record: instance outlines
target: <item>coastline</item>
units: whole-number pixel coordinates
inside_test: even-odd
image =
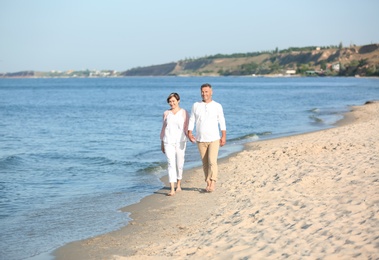
[[[54,251],[55,259],[172,259],[176,258],[189,259],[238,259],[251,256],[267,259],[280,259],[288,257],[317,259],[316,258],[330,259],[373,258],[379,257],[379,172],[379,151],[377,130],[379,126],[378,120],[379,102],[374,102],[354,108],[334,128],[309,133],[248,143],[242,151],[219,160],[220,179],[214,193],[203,193],[205,185],[201,167],[187,170],[183,177],[183,191],[172,197],[165,196],[168,188],[162,189],[143,199],[139,203],[123,208],[123,212],[131,212],[132,221],[125,227],[116,231],[84,240],[70,243]],[[167,178],[163,178],[164,183],[167,187]]]

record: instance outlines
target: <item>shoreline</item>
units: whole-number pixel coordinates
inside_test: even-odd
[[[201,166],[186,170],[183,177],[183,191],[172,197],[165,196],[168,188],[167,176],[161,177],[166,187],[144,198],[138,203],[122,208],[122,212],[130,212],[131,221],[124,227],[119,230],[87,239],[70,243],[54,251],[55,259],[170,259],[175,258],[194,259],[198,258],[213,259],[252,257],[270,259],[286,258],[285,256],[312,258],[349,259],[353,257],[374,258],[379,256],[379,211],[378,207],[379,191],[378,135],[375,131],[379,126],[377,116],[379,108],[379,103],[375,101],[365,105],[353,107],[335,127],[319,131],[253,142],[245,145],[243,150],[219,160],[220,179],[213,193],[203,193],[205,185]]]

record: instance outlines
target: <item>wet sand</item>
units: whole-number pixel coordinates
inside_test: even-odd
[[[143,199],[140,203],[126,207],[122,211],[131,212],[132,220],[129,225],[117,231],[65,245],[54,252],[56,259],[204,259],[379,259],[379,102],[371,102],[362,106],[354,107],[337,127],[317,132],[250,143],[239,153],[219,161],[219,180],[216,185],[216,191],[209,193],[204,192],[205,184],[201,167],[185,171],[183,182],[183,190],[172,197],[165,196],[169,188],[162,189]]]

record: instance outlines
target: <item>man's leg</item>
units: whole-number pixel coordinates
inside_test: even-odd
[[[208,177],[210,180],[210,186],[209,191],[213,191],[215,188],[215,182],[217,181],[218,175],[218,166],[217,162],[219,149],[220,145],[220,140],[216,140],[216,141],[210,143],[208,149]]]
[[[208,190],[210,184],[209,171],[209,165],[208,158],[209,160],[208,149],[209,143],[205,142],[197,142],[198,149],[202,160],[202,163],[205,180],[207,183],[207,187],[206,189]]]

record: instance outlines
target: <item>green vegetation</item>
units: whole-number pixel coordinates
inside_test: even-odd
[[[215,59],[232,58],[238,58],[255,57],[265,53],[272,53],[270,52],[250,52],[248,53],[243,53],[225,54],[218,54],[205,57],[208,59]]]
[[[218,76],[285,75],[314,76],[379,76],[379,44],[372,44],[361,46],[352,45],[348,47],[343,47],[342,41],[339,45],[321,46],[291,47],[281,50],[277,47],[273,50],[254,52],[226,54],[218,54],[197,58],[186,58],[177,62],[173,62],[164,64],[133,68],[122,72],[118,72],[110,70],[94,71],[96,70],[68,71],[61,72],[57,71],[43,72],[25,71],[21,72],[0,74],[0,77],[111,77],[134,76]]]
[[[306,52],[313,51],[317,49],[322,50],[332,49],[336,49],[339,47],[331,45],[329,46],[325,46],[319,47],[321,46],[316,46],[298,47],[291,47],[287,49],[280,50],[279,53],[283,53],[300,52]]]
[[[354,60],[349,63],[345,64],[341,69],[339,75],[342,76],[352,76],[359,75],[364,73],[366,77],[367,76],[379,76],[379,64],[372,64],[370,65],[367,59],[361,59],[359,60]]]

